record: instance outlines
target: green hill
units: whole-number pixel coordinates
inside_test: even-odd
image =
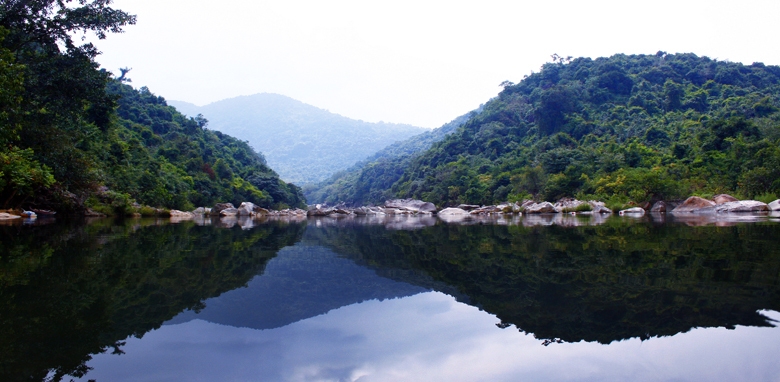
[[[150,206],[184,209],[221,202],[251,201],[264,206],[299,206],[303,204],[302,194],[296,186],[284,183],[246,143],[218,132],[205,129],[206,119],[185,117],[145,88],[136,91],[100,68],[95,61],[99,51],[91,44],[76,45],[72,38],[74,32],[95,32],[101,39],[108,32],[121,32],[123,26],[135,23],[135,17],[109,7],[106,2],[94,1],[71,6],[55,2],[16,2],[0,4],[0,207],[52,208],[62,212],[81,210],[90,207],[120,214],[134,212],[133,200]]]
[[[682,198],[692,194],[704,195],[725,192],[736,196],[769,199],[780,193],[780,112],[780,67],[755,63],[751,65],[713,60],[691,54],[668,54],[661,52],[654,55],[617,55],[607,58],[562,58],[554,55],[554,60],[516,84],[505,82],[504,90],[458,130],[409,163],[399,180],[390,187],[388,194],[398,197],[413,197],[444,205],[463,203],[486,204],[529,197],[552,200],[565,196],[592,197],[619,202]]]
[[[385,123],[372,123],[350,119],[278,94],[263,93],[223,100],[200,107],[182,102],[170,101],[175,106],[192,117],[202,114],[209,119],[211,128],[247,141],[250,145],[264,154],[270,166],[276,170],[284,180],[298,184],[321,182],[336,172],[347,168],[390,144],[420,133],[426,129],[408,125]]]
[[[433,143],[442,140],[447,135],[454,131],[480,110],[476,110],[467,114],[463,115],[440,127],[420,134],[393,144],[383,149],[347,170],[338,172],[326,180],[315,185],[307,185],[303,186],[304,194],[309,204],[320,203],[328,203],[333,204],[343,202],[353,205],[364,205],[370,203],[378,204],[388,199],[392,196],[389,190],[390,186],[400,178],[404,170],[414,158],[430,148]]]

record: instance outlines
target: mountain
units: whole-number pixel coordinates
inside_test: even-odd
[[[308,203],[327,203],[334,204],[343,202],[352,205],[364,205],[370,203],[378,204],[392,197],[389,191],[390,186],[399,179],[410,162],[414,158],[430,148],[432,144],[441,140],[447,135],[453,132],[470,118],[481,111],[481,108],[459,117],[440,127],[392,144],[344,171],[338,172],[326,180],[315,185],[304,186],[303,191]]]
[[[285,181],[301,184],[323,181],[336,172],[347,168],[390,144],[420,133],[426,129],[408,125],[385,123],[371,123],[350,119],[278,94],[263,93],[223,100],[200,107],[180,101],[168,101],[172,105],[193,118],[201,113],[209,122],[209,127],[247,141],[253,147],[264,154],[270,167],[275,169]]]
[[[613,204],[683,198],[693,194],[706,196],[725,192],[741,198],[775,200],[780,188],[780,67],[754,63],[750,65],[715,60],[690,54],[668,54],[660,52],[654,55],[617,55],[595,59],[558,57],[517,84],[505,82],[503,91],[461,127],[425,152],[411,160],[398,180],[382,191],[387,195],[423,199],[440,205],[485,204],[529,198],[551,200],[567,196],[601,199]],[[356,180],[350,187],[359,187]]]
[[[114,80],[108,87],[108,93],[118,98],[116,133],[118,140],[110,143],[110,149],[104,155],[106,183],[110,188],[122,191],[144,204],[190,210],[194,206],[209,206],[219,202],[230,202],[237,205],[245,200],[266,207],[304,206],[304,199],[300,189],[294,185],[285,183],[265,162],[264,158],[244,142],[220,132],[207,129],[202,119],[187,118],[166,103],[164,99],[153,94],[145,87],[138,90]]]

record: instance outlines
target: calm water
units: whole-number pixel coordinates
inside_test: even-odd
[[[774,326],[780,318],[780,226],[777,217],[708,220],[616,217],[605,219],[553,216],[451,222],[428,218],[278,221],[207,221],[172,224],[151,220],[109,221],[0,226],[0,380],[195,381],[333,381],[708,380],[780,381],[780,330]]]

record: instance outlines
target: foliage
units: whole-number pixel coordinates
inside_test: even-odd
[[[473,116],[457,130],[407,162],[392,168],[395,174],[400,174],[389,188],[376,188],[371,191],[388,197],[419,198],[443,206],[461,204],[492,204],[530,194],[536,199],[554,200],[561,197],[596,198],[620,204],[684,198],[693,194],[729,193],[747,198],[780,190],[780,67],[756,63],[749,65],[714,60],[690,54],[671,55],[660,52],[655,55],[616,55],[609,58],[556,60],[516,84],[506,83],[499,96],[487,102],[482,112]],[[359,178],[355,177],[341,184],[338,189],[358,188]]]
[[[393,196],[390,192],[390,187],[401,177],[404,168],[408,166],[412,159],[424,152],[435,142],[442,140],[447,135],[453,132],[471,117],[480,112],[481,108],[463,115],[444,125],[431,131],[425,132],[405,140],[392,144],[346,170],[337,173],[328,179],[315,185],[311,184],[304,186],[304,193],[309,203],[327,203],[334,204],[343,202],[352,205],[364,205],[370,203],[379,204]]]
[[[121,32],[123,27],[134,23],[136,17],[110,7],[111,0],[78,1],[31,1],[7,1],[0,4],[0,168],[0,203],[9,207],[29,206],[58,209],[79,209],[81,201],[92,200],[95,206],[120,214],[131,212],[135,201],[151,206],[184,209],[221,202],[250,201],[263,206],[283,205],[302,206],[303,198],[299,188],[283,182],[245,142],[205,129],[205,118],[187,119],[145,88],[138,91],[111,78],[111,73],[100,69],[94,60],[98,52],[92,44],[77,45],[73,40],[77,33],[93,33],[103,39],[107,33]],[[256,174],[277,179],[275,195],[245,180]],[[108,202],[100,201],[103,186],[107,186],[113,194]]]

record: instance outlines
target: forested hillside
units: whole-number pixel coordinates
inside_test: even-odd
[[[225,201],[252,201],[265,206],[301,205],[302,197],[299,188],[284,183],[244,142],[204,128],[206,120],[186,118],[146,89],[137,91],[115,79],[95,62],[98,52],[92,44],[75,45],[72,36],[77,32],[93,32],[103,39],[108,32],[121,32],[123,26],[135,23],[135,16],[109,7],[110,2],[101,1],[81,2],[74,6],[52,1],[22,2],[0,2],[0,208],[19,207],[53,208],[59,211],[75,211],[90,207],[108,212],[123,213],[134,212],[133,201],[152,206],[183,209]]]
[[[393,196],[390,188],[400,177],[413,158],[428,150],[433,143],[441,140],[479,112],[482,108],[463,115],[444,125],[431,131],[427,131],[402,141],[394,143],[348,169],[335,174],[328,179],[318,184],[310,184],[303,187],[304,194],[309,204],[320,203],[334,204],[343,202],[352,205],[365,205],[370,203],[379,204]]]
[[[276,170],[285,181],[301,184],[320,182],[337,172],[348,168],[390,144],[421,133],[426,129],[408,125],[387,123],[372,123],[350,119],[278,94],[263,93],[223,100],[200,107],[182,102],[171,101],[172,105],[192,117],[202,113],[209,120],[211,128],[247,141],[255,149],[263,153],[271,167]]]
[[[617,55],[607,58],[564,58],[553,56],[554,60],[516,84],[505,82],[503,91],[457,131],[411,162],[400,179],[390,187],[391,196],[420,198],[441,205],[464,203],[484,204],[526,198],[553,200],[566,196],[639,203],[652,200],[684,198],[692,194],[705,195],[725,192],[744,198],[773,199],[780,190],[780,67],[757,63],[746,65],[687,54],[668,54],[660,52],[654,55]]]

